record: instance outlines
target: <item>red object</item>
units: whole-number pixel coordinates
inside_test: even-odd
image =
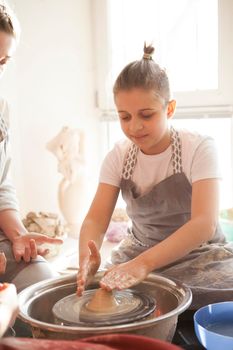
[[[148,350],[181,350],[181,348],[167,342],[143,336],[136,335],[122,334],[109,334],[86,338],[81,340],[50,340],[42,339],[20,338],[3,338],[0,343],[0,350],[49,350],[53,349],[60,350],[135,350],[139,349]]]
[[[81,341],[104,345],[108,346],[107,349],[116,350],[135,350],[139,349],[148,350],[182,350],[182,348],[176,346],[170,343],[157,339],[147,337],[138,335],[124,334],[110,334],[107,335],[92,337],[84,339]]]
[[[10,284],[6,283],[0,283],[0,291],[5,290],[8,286]]]

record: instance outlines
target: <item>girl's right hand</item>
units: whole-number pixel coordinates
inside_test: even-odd
[[[80,264],[79,270],[77,276],[77,294],[78,296],[82,296],[86,286],[89,284],[98,270],[101,263],[101,257],[95,242],[92,240],[88,242],[88,247],[90,251],[90,253],[88,257],[83,260]]]
[[[7,261],[6,260],[5,254],[2,252],[0,252],[0,275],[5,273],[6,265]]]

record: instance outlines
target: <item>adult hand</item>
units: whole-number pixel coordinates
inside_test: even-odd
[[[5,254],[2,252],[0,252],[0,275],[5,273],[6,265],[7,260],[6,259]]]
[[[46,236],[46,235],[35,233],[28,233],[28,234],[20,236],[17,237],[13,239],[12,244],[13,253],[16,261],[18,262],[22,259],[26,262],[28,262],[32,259],[36,258],[38,254],[39,255],[45,255],[50,251],[47,249],[43,248],[42,244],[61,244],[64,242],[60,239],[54,238]]]
[[[124,289],[129,288],[139,283],[144,280],[147,276],[149,272],[147,266],[140,261],[136,258],[128,262],[117,265],[113,267],[105,273],[104,277],[101,279],[100,284],[101,288],[105,289],[108,291],[115,289],[121,290]]]
[[[81,296],[87,285],[89,284],[96,273],[97,272],[101,262],[101,257],[96,245],[94,241],[92,241],[92,240],[88,242],[88,245],[90,252],[89,256],[83,260],[83,261],[80,265],[79,270],[77,276],[77,296]]]

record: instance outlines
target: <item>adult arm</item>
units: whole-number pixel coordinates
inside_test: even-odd
[[[13,254],[17,262],[22,258],[27,262],[29,262],[31,258],[36,258],[37,254],[43,255],[48,252],[42,247],[43,243],[62,244],[62,240],[48,237],[47,236],[34,233],[28,233],[21,220],[18,210],[19,208],[15,190],[10,177],[10,168],[11,160],[9,146],[10,148],[8,137],[0,143],[1,165],[0,192],[0,228],[6,236],[12,243]]]

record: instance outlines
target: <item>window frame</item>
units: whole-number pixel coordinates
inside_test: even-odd
[[[177,106],[174,118],[185,119],[192,118],[196,119],[209,118],[231,118],[231,153],[233,157],[233,65],[231,60],[233,57],[233,40],[230,40],[233,29],[233,23],[231,15],[233,12],[233,0],[218,0],[218,90],[205,90],[174,93],[174,97],[177,101]],[[93,33],[95,57],[94,61],[95,79],[95,103],[99,120],[104,123],[101,123],[102,152],[101,159],[104,155],[108,144],[109,132],[108,128],[109,122],[118,120],[116,111],[111,99],[106,94],[112,95],[112,86],[106,88],[107,84],[106,82],[108,73],[110,69],[111,60],[110,45],[108,45],[110,38],[108,31],[108,0],[92,1],[93,21]],[[229,167],[229,169],[233,175],[233,159]],[[232,207],[233,205],[233,196],[232,198]]]
[[[208,109],[212,113],[215,107],[217,113],[221,113],[221,108],[223,113],[231,111],[233,104],[233,79],[230,78],[233,76],[233,67],[231,59],[233,56],[233,41],[229,39],[233,30],[233,23],[231,15],[233,12],[233,1],[229,0],[218,0],[218,11],[219,15],[218,20],[218,77],[219,87],[215,90],[202,90],[183,92],[178,92],[174,93],[174,97],[177,101],[177,111],[176,115],[182,114],[187,107],[190,114],[198,113],[199,117],[202,114],[206,115]],[[111,40],[108,28],[109,19],[108,14],[108,0],[92,1],[93,25],[93,31],[95,59],[94,58],[95,70],[95,97],[96,107],[104,114],[108,111],[114,111],[113,101],[111,97],[112,93],[112,87],[108,85],[107,80],[109,70],[110,72],[111,56],[109,41]]]

